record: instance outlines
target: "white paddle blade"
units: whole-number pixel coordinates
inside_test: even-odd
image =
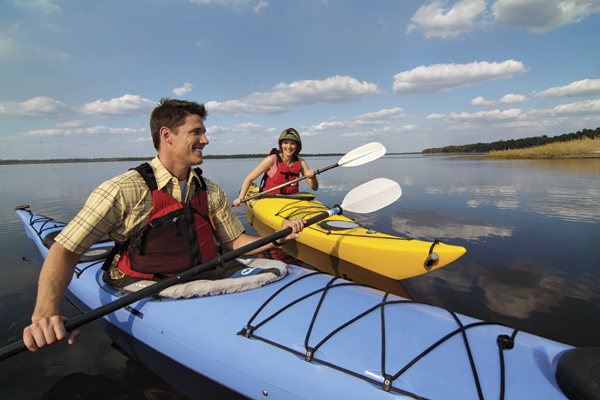
[[[361,165],[370,162],[379,158],[385,154],[386,150],[384,146],[380,143],[376,142],[372,142],[351,151],[341,158],[337,165],[347,167],[352,167]]]
[[[350,191],[344,198],[342,205],[342,210],[358,213],[368,213],[376,211],[394,202],[401,196],[402,192],[400,185],[394,181],[384,178],[378,178],[363,184]]]

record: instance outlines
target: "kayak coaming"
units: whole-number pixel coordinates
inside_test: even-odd
[[[409,398],[398,393],[382,391],[383,374],[381,363],[382,343],[385,343],[385,369],[388,375],[394,375],[433,343],[463,325],[478,324],[482,322],[432,306],[414,302],[323,274],[310,272],[300,267],[289,266],[289,274],[283,280],[247,292],[191,299],[143,299],[106,316],[99,322],[119,345],[136,349],[131,339],[160,353],[193,372],[205,376],[246,396],[259,399],[267,396],[278,398],[363,398],[375,399]],[[416,363],[393,382],[393,388],[428,398],[479,398],[460,331]],[[570,346],[518,331],[513,349],[504,352],[506,371],[506,398],[532,398],[565,399],[556,382],[555,373],[559,358]],[[500,367],[496,336],[514,334],[514,329],[494,324],[473,326],[465,330],[481,384],[483,398],[496,398],[500,392]],[[94,309],[115,299],[118,292],[102,283],[100,265],[92,262],[79,264],[78,272],[70,283],[68,296],[81,310]],[[156,364],[147,367],[189,397],[201,397],[202,393],[191,393],[177,375],[160,369]],[[312,362],[305,361],[306,345],[314,347],[338,327],[368,309],[374,310],[334,335],[317,349]],[[48,251],[30,225],[29,211],[18,210],[28,236],[45,258]],[[284,310],[264,325],[259,323],[288,304],[309,293],[314,294]],[[291,282],[253,319],[253,315],[265,301]],[[249,339],[240,334],[250,321],[256,328]],[[383,301],[385,313],[385,342],[382,338],[381,307]],[[339,371],[336,366],[363,377]],[[319,311],[313,325],[312,320],[319,303]],[[45,232],[63,228],[46,227]]]
[[[354,222],[344,215],[334,215],[320,223],[305,228],[297,241],[330,255],[353,263],[387,277],[398,280],[409,278],[424,274],[447,265],[461,257],[466,251],[465,247],[448,245],[438,241],[429,242],[381,233],[354,223],[354,228],[336,231],[324,228],[322,224],[333,221]],[[330,209],[314,199],[314,195],[309,195],[304,199],[299,196],[293,197],[278,195],[267,195],[263,197],[247,201],[247,219],[253,226],[259,221],[274,230],[279,230],[286,219],[307,218]],[[438,260],[428,265],[424,264],[432,251],[439,256]],[[248,197],[258,193],[257,186],[251,186],[247,194]]]

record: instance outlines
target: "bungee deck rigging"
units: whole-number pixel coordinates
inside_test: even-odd
[[[313,230],[334,236],[336,235],[372,239],[376,238],[378,239],[391,240],[410,241],[414,240],[413,238],[387,235],[374,237],[373,235],[374,231],[360,225],[353,220],[348,218],[352,223],[345,226],[336,227],[335,225],[330,226],[327,224],[331,221],[323,221],[317,224],[306,227],[306,229]],[[325,205],[318,203],[307,205],[305,201],[299,200],[282,206],[279,211],[275,212],[275,216],[281,217],[287,220],[292,220],[298,218],[309,218],[329,209]],[[368,233],[362,234],[347,232],[352,228],[366,228]]]
[[[385,308],[392,306],[414,305],[439,308],[426,303],[409,300],[388,300],[389,293],[383,293],[380,303],[369,308],[348,320],[328,333],[315,345],[310,345],[313,328],[326,297],[332,290],[352,286],[366,286],[350,282],[334,283],[340,278],[334,277],[328,281],[325,286],[314,290],[288,302],[254,324],[253,323],[269,303],[273,301],[282,293],[302,280],[323,274],[319,272],[312,272],[297,279],[283,286],[263,303],[252,316],[244,327],[237,334],[249,339],[255,339],[291,353],[308,362],[314,362],[366,381],[388,392],[392,391],[419,400],[427,400],[427,398],[400,388],[394,387],[393,383],[419,361],[454,336],[460,334],[462,337],[475,385],[480,399],[484,399],[480,381],[466,332],[467,330],[487,325],[506,326],[498,323],[479,321],[464,325],[456,314],[449,310],[444,310],[456,320],[457,328],[433,343],[392,375],[386,372],[386,341]],[[348,369],[336,363],[318,358],[317,353],[320,348],[338,333],[365,317],[380,310],[381,351],[380,355],[383,380],[377,380],[364,374]],[[277,323],[277,317],[295,305],[320,294],[319,298],[306,333],[304,344],[304,353],[255,333],[259,329],[269,323]],[[504,400],[505,375],[504,352],[513,348],[515,338],[519,330],[515,328],[511,335],[502,334],[497,336],[496,341],[499,351],[498,361],[500,365],[500,391],[499,398]]]

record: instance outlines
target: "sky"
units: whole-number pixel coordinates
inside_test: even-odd
[[[155,156],[148,125],[150,113],[162,97],[177,98],[204,103],[210,113],[205,122],[209,141],[204,155],[245,154],[268,154],[282,131],[292,126],[301,133],[304,154],[333,153],[343,154],[368,142],[381,142],[389,153],[419,152],[428,148],[568,133],[600,127],[600,0],[368,0],[95,0],[0,0],[0,159],[25,159],[143,157]]]

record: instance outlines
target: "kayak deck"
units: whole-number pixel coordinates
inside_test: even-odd
[[[461,257],[466,251],[465,247],[446,245],[438,241],[428,242],[377,232],[361,225],[342,215],[334,215],[317,224],[312,225],[304,229],[297,241],[322,252],[396,280],[405,279],[424,274],[447,265]],[[254,226],[257,220],[274,230],[279,230],[285,220],[300,218],[307,219],[330,209],[314,199],[314,195],[296,196],[292,197],[283,195],[265,195],[265,197],[246,201],[248,221]],[[247,197],[258,193],[258,187],[252,186],[248,192]],[[428,257],[433,253],[438,256],[437,260],[427,264]]]

